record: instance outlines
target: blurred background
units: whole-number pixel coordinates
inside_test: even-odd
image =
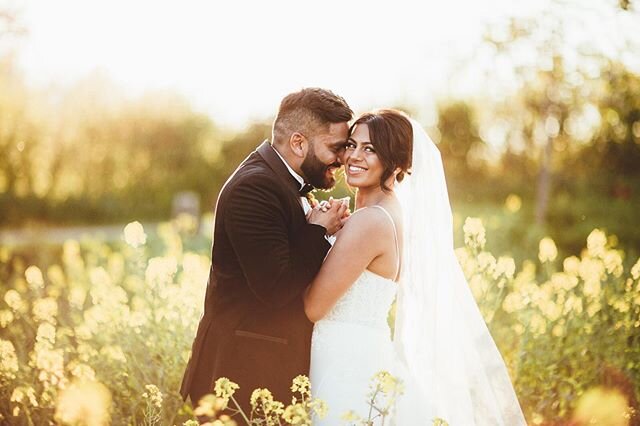
[[[504,283],[490,273],[475,294],[493,303],[482,308],[512,369],[528,417],[535,425],[569,419],[579,397],[594,385],[619,380],[631,407],[637,406],[640,371],[637,348],[640,344],[640,300],[633,301],[640,268],[636,262],[640,253],[640,6],[636,0],[359,1],[188,1],[0,0],[0,285],[29,297],[61,297],[73,285],[55,279],[58,263],[69,278],[69,259],[79,255],[88,271],[77,276],[87,292],[96,282],[90,268],[101,268],[132,297],[139,289],[126,276],[149,280],[148,258],[174,256],[178,273],[184,273],[182,252],[198,253],[206,271],[213,207],[221,186],[240,161],[270,134],[271,122],[283,95],[307,86],[327,87],[345,98],[357,114],[380,107],[402,108],[423,124],[442,152],[454,215],[456,247],[469,246],[470,234],[480,240],[469,253],[495,253],[493,268],[499,255],[513,259],[514,270]],[[561,271],[589,284],[598,273],[598,292],[610,281],[612,311],[627,315],[628,327],[616,344],[603,340],[609,330],[620,330],[617,318],[595,307],[573,332],[593,336],[566,343],[571,353],[558,349],[569,328],[547,341],[538,339],[561,318],[542,307],[545,329],[532,310],[539,290],[562,309],[567,300],[545,290],[545,283],[574,288],[552,278]],[[5,331],[21,309],[5,296],[0,322],[5,339],[26,334],[36,340],[38,323]],[[175,371],[186,361],[194,324],[188,322]],[[579,368],[585,349],[599,340],[603,350]],[[15,409],[13,390],[3,381],[10,403],[0,403],[0,416]],[[164,387],[174,398],[174,414],[180,405],[175,390],[180,370]],[[320,198],[352,194],[341,179],[334,192],[315,194]],[[468,266],[468,277],[484,275],[488,264]],[[507,303],[509,290],[521,295],[521,309]],[[595,290],[591,286],[575,297],[585,297],[585,314]],[[25,366],[33,343],[16,350]],[[150,380],[145,376],[129,387],[137,392]],[[52,295],[44,282],[66,283]],[[140,406],[118,419],[141,418]],[[92,236],[87,246],[70,244],[84,235]],[[525,278],[536,283],[537,291],[522,290]],[[97,299],[78,304],[80,317]],[[27,290],[42,279],[44,286],[29,296]],[[115,274],[112,262],[132,265]],[[173,235],[163,224],[173,220],[178,227]],[[138,223],[123,237],[123,227],[134,220]],[[146,243],[145,255],[128,252]],[[594,258],[603,265],[600,272],[591,268]],[[626,311],[617,297],[630,301]],[[604,373],[588,369],[605,365]]]
[[[636,252],[640,244],[640,227],[633,221],[640,202],[640,38],[638,13],[630,1],[602,0],[580,1],[402,2],[328,2],[319,7],[303,2],[111,2],[63,0],[58,2],[4,1],[0,7],[0,225],[3,229],[127,223],[132,220],[154,221],[170,219],[178,195],[187,190],[197,195],[197,210],[211,213],[220,187],[240,160],[270,133],[270,123],[283,95],[306,86],[328,87],[347,99],[357,114],[376,107],[391,106],[407,110],[424,124],[443,154],[452,202],[458,221],[470,215],[483,217],[493,234],[489,246],[519,256],[519,249],[533,249],[541,236],[551,235],[563,252],[577,253],[593,227],[601,227],[617,237],[621,246]]]

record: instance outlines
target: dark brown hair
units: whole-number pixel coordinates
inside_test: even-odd
[[[293,132],[300,132],[309,137],[319,131],[327,129],[331,123],[349,122],[353,116],[353,112],[343,98],[326,89],[316,88],[306,88],[296,92],[292,93],[283,98],[277,115],[274,121],[272,130],[274,144],[287,140]]]
[[[350,129],[350,135],[358,124],[366,124],[368,128],[371,142],[384,168],[380,181],[381,188],[387,191],[391,190],[385,184],[386,180],[390,177],[397,168],[402,169],[395,178],[398,182],[402,181],[406,173],[410,173],[412,162],[413,140],[413,131],[411,123],[407,116],[400,111],[391,109],[383,109],[361,115],[353,124]]]

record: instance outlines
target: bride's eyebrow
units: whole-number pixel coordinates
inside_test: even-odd
[[[373,145],[372,142],[368,141],[363,141],[365,142],[360,142],[360,144],[365,145]],[[349,137],[347,141],[354,142],[352,143],[358,144],[358,142],[354,139],[350,137]]]

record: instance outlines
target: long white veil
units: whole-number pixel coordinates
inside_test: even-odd
[[[403,209],[404,238],[402,270],[397,305],[395,331],[395,346],[411,377],[419,388],[420,399],[428,404],[431,415],[445,419],[451,426],[495,425],[518,426],[526,423],[503,360],[488,330],[454,253],[452,216],[443,167],[439,151],[419,123],[411,119],[413,130],[413,148],[412,173],[395,188]],[[398,418],[417,418],[402,412],[399,406]]]

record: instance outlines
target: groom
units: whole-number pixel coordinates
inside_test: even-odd
[[[272,143],[265,141],[243,161],[227,181],[221,191],[216,205],[211,268],[205,298],[205,307],[192,348],[192,353],[183,378],[181,393],[196,405],[202,396],[213,391],[213,384],[218,377],[227,377],[241,386],[234,397],[246,412],[250,412],[248,401],[254,388],[268,388],[279,401],[289,404],[291,379],[300,374],[308,374],[312,324],[305,316],[301,295],[318,271],[330,247],[326,237],[338,231],[344,223],[347,207],[341,203],[334,203],[327,209],[311,209],[305,196],[312,187],[328,189],[335,185],[334,173],[341,165],[339,156],[348,136],[348,122],[354,115],[344,99],[325,89],[308,88],[288,95],[282,101],[272,129]]]

